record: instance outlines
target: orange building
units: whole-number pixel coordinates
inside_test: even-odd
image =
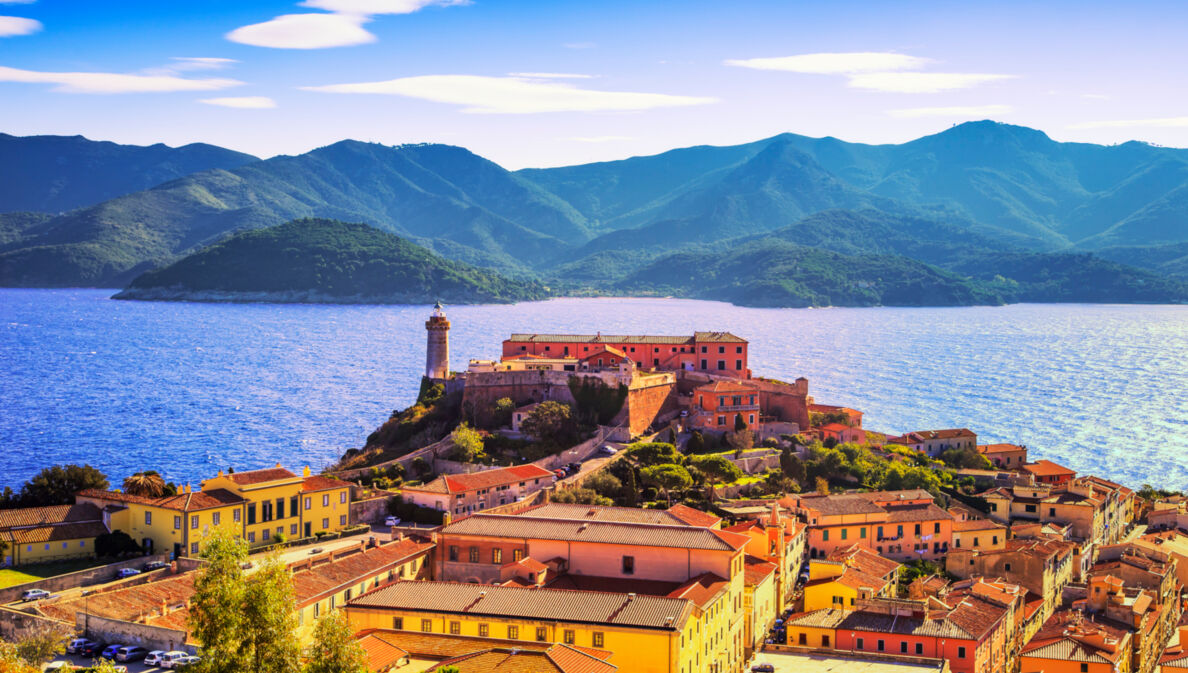
[[[1055,486],[1067,484],[1072,481],[1076,474],[1075,471],[1048,460],[1040,460],[1033,463],[1023,465],[1022,469],[1033,476],[1036,482]]]
[[[1018,445],[1003,443],[980,445],[976,447],[978,452],[987,458],[994,467],[1009,470],[1020,470],[1027,461],[1027,447]]]
[[[741,378],[751,378],[748,363],[748,341],[727,332],[697,332],[690,336],[607,335],[514,334],[503,342],[503,358],[525,355],[533,355],[554,358],[584,358],[594,355],[601,350],[613,349],[645,369],[700,371]]]
[[[936,505],[931,494],[922,489],[823,495],[814,493],[790,495],[780,502],[808,522],[809,558],[825,558],[835,550],[857,544],[888,558],[899,560],[923,559],[932,560],[943,557],[950,549],[953,535],[953,516]]]
[[[689,422],[692,427],[718,431],[734,431],[739,416],[749,428],[756,429],[761,415],[759,390],[747,383],[720,380],[699,387],[694,390]]]

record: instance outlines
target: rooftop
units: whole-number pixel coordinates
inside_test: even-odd
[[[872,657],[864,657],[862,653],[847,654],[840,652],[836,654],[780,653],[767,651],[757,653],[753,663],[771,663],[777,673],[938,673],[945,669],[943,661],[908,658],[897,660],[884,656],[876,658]]]
[[[419,582],[398,582],[369,592],[350,602],[349,607],[425,612],[480,615],[581,623],[605,624],[654,629],[672,630],[682,628],[693,608],[690,600],[634,594],[500,586],[431,581]]]
[[[696,520],[704,523],[695,524],[701,527],[709,527],[706,523],[711,515],[680,504],[673,506],[667,510],[573,504],[549,502],[523,511],[518,515],[524,517],[546,519],[588,521],[607,521],[611,522],[674,525],[695,525],[689,520]]]
[[[465,474],[442,475],[420,487],[406,487],[406,490],[452,494],[461,493],[515,483],[531,479],[553,478],[555,474],[535,464],[527,464],[513,467],[498,468]]]
[[[216,488],[200,491],[188,491],[171,496],[149,497],[134,495],[118,491],[105,491],[90,489],[79,492],[77,496],[109,502],[134,503],[187,512],[227,506],[243,503],[244,499],[225,489]]]
[[[1037,476],[1071,476],[1075,475],[1075,471],[1048,460],[1039,460],[1032,463],[1025,464],[1023,467],[1024,470]]]
[[[441,531],[442,535],[471,535],[500,538],[535,539],[691,549],[735,551],[745,546],[748,541],[746,536],[717,530],[685,525],[667,525],[599,520],[586,521],[544,518],[530,512],[519,515],[476,514],[446,525]]]
[[[268,468],[243,472],[235,472],[224,475],[234,483],[241,486],[252,485],[273,481],[294,479],[298,476],[287,469],[278,466],[273,468]]]
[[[542,334],[520,333],[510,335],[507,341],[518,343],[530,342],[549,343],[557,342],[576,343],[598,343],[611,344],[638,343],[662,345],[686,345],[698,342],[714,342],[747,343],[747,341],[728,332],[695,332],[693,336],[622,335],[606,335],[600,334],[588,335]]]

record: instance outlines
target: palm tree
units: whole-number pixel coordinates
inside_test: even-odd
[[[137,473],[124,479],[123,488],[127,494],[145,497],[160,497],[164,494],[166,486],[164,479],[155,471],[146,471]]]

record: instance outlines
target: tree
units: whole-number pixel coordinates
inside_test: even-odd
[[[729,483],[741,478],[743,474],[740,468],[722,455],[710,455],[693,460],[694,466],[705,475],[709,488],[708,496],[712,502],[714,495],[714,488],[717,483]]]
[[[247,557],[247,544],[240,538],[220,528],[208,538],[203,555],[208,563],[199,570],[195,579],[188,624],[191,634],[202,644],[203,654],[199,665],[201,673],[237,673],[242,670],[242,661],[251,654],[244,651],[244,632],[247,627],[244,606],[246,585],[241,565]]]
[[[244,650],[252,653],[248,669],[260,673],[298,673],[300,669],[300,650],[296,636],[295,598],[290,571],[277,554],[273,555],[264,562],[256,573],[248,579],[243,595]]]
[[[734,428],[734,432],[740,432],[747,429],[748,426],[744,419],[743,415],[740,413],[735,415]]]
[[[815,484],[816,488],[816,492],[822,495],[829,495],[830,491],[828,480],[823,477],[817,476]]]
[[[606,471],[597,472],[584,480],[583,487],[595,490],[598,494],[611,498],[616,497],[621,493],[623,486],[621,481],[613,475]]]
[[[686,449],[688,453],[697,454],[704,452],[705,448],[705,439],[703,434],[699,431],[694,430],[686,444]]]
[[[349,622],[340,612],[333,611],[317,622],[314,633],[314,641],[309,651],[309,663],[305,669],[305,673],[364,673],[368,671],[366,653],[354,638]]]
[[[538,441],[549,445],[562,445],[571,434],[573,427],[573,423],[571,419],[571,409],[568,405],[555,401],[545,401],[536,406],[524,419],[520,425],[523,432]]]
[[[805,483],[806,475],[804,464],[793,452],[791,446],[787,446],[781,450],[780,459],[780,465],[784,476],[802,485]]]
[[[613,505],[613,501],[609,498],[600,495],[594,490],[587,488],[578,488],[576,489],[559,489],[550,496],[551,501],[559,503],[594,505],[608,506]]]
[[[628,465],[627,480],[623,493],[624,505],[628,507],[637,507],[639,494],[635,471],[634,467]]]
[[[66,627],[62,625],[43,622],[35,622],[31,627],[21,632],[19,637],[16,641],[14,651],[15,657],[26,663],[38,667],[33,670],[40,670],[41,665],[59,655],[64,653],[67,644],[73,636],[72,632]],[[3,662],[3,657],[0,657],[0,671],[8,671]]]
[[[130,495],[155,498],[165,495],[166,483],[162,477],[155,471],[137,472],[123,480],[123,490]]]
[[[663,464],[677,464],[682,460],[682,456],[677,451],[674,445],[669,443],[651,442],[649,443],[637,443],[628,447],[627,452],[628,457],[632,458],[641,466],[647,466]]]
[[[31,507],[70,504],[74,503],[74,495],[80,491],[87,489],[105,490],[109,488],[108,479],[98,470],[88,465],[71,465],[54,466],[43,469],[23,486],[18,500],[21,507]]]
[[[735,451],[735,456],[740,457],[743,452],[750,450],[753,446],[753,435],[751,431],[745,427],[727,435],[727,442]]]
[[[412,467],[419,477],[423,478],[425,476],[432,470],[427,462],[422,456],[418,456],[412,460]]]
[[[644,479],[662,489],[667,502],[671,507],[671,491],[688,488],[692,483],[692,478],[684,467],[674,464],[661,464],[643,468],[641,472]]]
[[[451,434],[450,437],[454,447],[450,455],[452,460],[467,463],[476,463],[482,461],[485,457],[483,436],[463,421]]]
[[[36,665],[30,663],[21,658],[18,652],[18,648],[16,644],[0,640],[0,673],[41,673],[40,662]]]
[[[951,448],[942,452],[941,459],[944,464],[950,467],[958,469],[973,469],[988,470],[992,469],[992,465],[986,457],[975,449],[967,448]]]
[[[492,418],[495,427],[505,427],[511,424],[514,411],[515,405],[512,399],[507,397],[496,399],[492,406]]]

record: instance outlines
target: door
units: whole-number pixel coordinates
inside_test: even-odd
[[[182,545],[179,543],[174,543],[173,548],[173,554],[172,558],[174,559],[181,558],[183,554],[182,549]]]
[[[304,537],[308,538],[312,536],[312,530],[311,528],[312,522],[304,522]]]

